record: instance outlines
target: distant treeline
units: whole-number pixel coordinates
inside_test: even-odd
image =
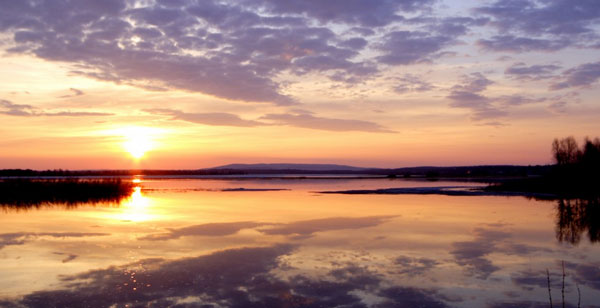
[[[589,139],[585,139],[583,146],[579,147],[573,136],[561,139],[555,139],[552,144],[552,153],[556,164],[551,167],[548,172],[541,177],[508,181],[488,187],[489,190],[546,193],[568,198],[575,197],[573,198],[596,196],[600,195],[600,141],[597,137],[593,141]]]
[[[113,176],[132,176],[136,175],[159,176],[216,176],[239,175],[308,174],[321,175],[325,174],[334,175],[377,175],[393,177],[426,177],[431,178],[446,177],[520,177],[547,174],[551,166],[526,166],[504,165],[491,165],[489,166],[475,166],[441,167],[430,166],[387,169],[337,170],[312,170],[290,169],[207,169],[185,170],[151,170],[147,169],[139,170],[70,170],[56,169],[52,170],[8,169],[0,170],[0,177],[58,177]]]
[[[55,205],[60,204],[68,206],[74,206],[85,203],[117,203],[124,198],[130,196],[134,189],[134,184],[129,181],[123,181],[119,179],[66,179],[0,179],[0,208],[4,208],[17,209],[37,207],[49,204]]]

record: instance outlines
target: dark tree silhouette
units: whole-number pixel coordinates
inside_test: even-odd
[[[588,198],[600,195],[600,141],[597,137],[593,141],[588,138],[585,139],[583,145],[580,149],[574,137],[567,137],[562,139],[555,139],[552,144],[552,153],[556,163],[547,174],[537,177],[525,178],[509,180],[488,186],[485,190],[498,191],[523,192],[533,194],[544,195],[545,197],[558,198]]]
[[[555,161],[558,165],[562,165],[573,164],[577,162],[578,158],[581,154],[576,141],[574,137],[570,136],[560,140],[555,138],[552,144],[552,151]]]

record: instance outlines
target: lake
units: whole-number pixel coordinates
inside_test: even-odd
[[[393,179],[309,179],[287,178],[261,179],[184,179],[141,178],[133,194],[119,203],[84,204],[73,206],[50,204],[26,209],[4,205],[0,214],[0,307],[549,307],[548,278],[554,307],[561,307],[563,290],[568,307],[600,307],[600,247],[598,243],[600,212],[597,200],[538,200],[522,197],[488,196],[323,194],[319,191],[446,186],[474,186],[478,183]]]

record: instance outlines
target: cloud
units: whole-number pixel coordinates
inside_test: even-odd
[[[474,9],[475,13],[488,16],[492,19],[489,24],[497,28],[500,34],[489,39],[482,39],[477,42],[486,50],[516,52],[539,51],[551,52],[573,46],[594,48],[593,44],[587,47],[585,42],[596,41],[600,38],[595,29],[600,23],[600,7],[596,1],[585,1],[554,0],[542,1],[516,0],[507,1],[501,0]]]
[[[550,277],[549,279],[546,271],[541,271],[526,270],[511,274],[511,281],[523,289],[530,291],[537,287],[537,288],[546,289],[548,288],[548,278],[551,282],[551,287],[559,289],[562,287],[562,283],[560,281],[561,275],[553,273],[550,273]],[[567,287],[571,284],[567,283],[564,285]]]
[[[62,263],[66,263],[71,261],[77,258],[79,256],[74,254],[69,254],[61,252],[53,252],[53,254],[58,255],[66,255],[66,257],[62,260],[61,261]]]
[[[373,27],[384,26],[393,22],[404,19],[397,13],[404,12],[409,12],[422,11],[427,9],[435,2],[432,0],[407,0],[403,1],[387,0],[336,0],[330,1],[308,0],[292,0],[288,1],[268,0],[266,1],[246,0],[245,3],[263,4],[267,11],[271,13],[282,14],[305,14],[323,23],[333,22],[338,23],[354,24],[367,27]]]
[[[429,91],[435,89],[435,86],[428,82],[422,79],[417,76],[410,74],[405,74],[404,76],[395,78],[397,81],[396,86],[393,87],[394,91],[401,94],[408,92],[424,92]]]
[[[93,112],[78,112],[65,111],[61,112],[48,112],[38,113],[34,115],[43,116],[59,116],[76,117],[97,116],[109,116],[114,115],[113,113]]]
[[[558,90],[568,88],[586,88],[590,87],[596,83],[600,78],[600,62],[596,62],[592,63],[586,63],[570,69],[563,72],[563,81],[558,82],[551,85],[550,88],[552,90]]]
[[[407,275],[410,277],[421,276],[426,272],[432,269],[440,263],[435,260],[427,258],[413,258],[406,256],[399,256],[394,260],[394,264],[399,267],[398,273]]]
[[[243,229],[253,229],[259,227],[263,227],[257,230],[268,235],[283,235],[294,236],[298,238],[310,237],[315,233],[335,230],[352,229],[357,229],[375,226],[385,222],[395,216],[375,216],[371,217],[364,217],[352,218],[338,217],[300,221],[283,224],[264,223],[248,221],[221,223],[212,223],[196,225],[180,228],[169,228],[167,233],[151,234],[137,239],[150,241],[177,239],[186,236],[224,236],[236,234]]]
[[[575,36],[595,33],[593,26],[600,22],[600,7],[596,1],[586,1],[588,0],[574,2],[569,0],[551,0],[540,2],[524,0],[499,0],[488,5],[482,6],[475,9],[475,12],[487,15],[493,18],[492,24],[503,32],[516,31],[533,35]]]
[[[554,51],[559,50],[571,45],[571,41],[564,39],[538,39],[526,37],[517,37],[510,35],[504,35],[500,36],[494,36],[490,39],[481,39],[477,41],[477,45],[486,50],[490,51],[503,52],[501,51],[518,53],[536,51]]]
[[[6,100],[0,99],[0,114],[15,116],[31,117],[40,116],[65,116],[70,117],[93,116],[110,116],[115,114],[110,113],[94,112],[79,112],[65,111],[53,112],[41,111],[37,108],[30,105],[19,104],[15,104],[10,101]]]
[[[309,114],[299,114],[286,113],[282,114],[268,114],[260,118],[262,120],[271,121],[269,123],[276,125],[285,125],[297,127],[331,131],[352,131],[373,132],[394,133],[394,131],[388,129],[378,124],[368,121],[345,119],[340,119],[319,117]]]
[[[268,114],[261,117],[257,120],[245,120],[236,115],[228,113],[189,113],[173,109],[159,108],[145,109],[143,111],[153,114],[171,116],[171,120],[179,120],[206,125],[225,126],[250,127],[274,125],[285,125],[297,127],[329,131],[353,131],[376,132],[382,132],[389,133],[394,132],[375,123],[361,120],[341,119],[319,117],[308,111],[295,109],[293,113],[283,114]]]
[[[463,82],[452,87],[447,98],[451,101],[450,107],[467,109],[471,111],[471,118],[476,121],[495,119],[507,116],[509,109],[518,106],[536,104],[552,100],[561,99],[557,97],[552,98],[544,97],[535,98],[518,94],[506,95],[495,97],[486,96],[483,92],[495,82],[488,79],[482,73],[473,73],[463,77]],[[504,124],[497,121],[487,121],[494,126],[502,126]]]
[[[36,239],[40,237],[69,238],[72,237],[78,238],[82,237],[95,236],[106,236],[111,234],[105,233],[92,233],[70,232],[19,232],[15,233],[8,233],[0,234],[0,249],[7,246],[14,245],[22,245],[28,242]]]
[[[489,85],[493,84],[493,82],[480,73],[474,73],[468,76],[465,76],[462,84],[456,85],[452,88],[450,94],[446,97],[451,100],[450,106],[457,108],[465,108],[471,110],[473,119],[478,120],[494,118],[505,116],[507,113],[493,105],[493,100],[481,94]]]
[[[554,77],[553,73],[557,70],[561,68],[560,66],[551,64],[547,65],[535,65],[527,66],[524,62],[519,62],[513,64],[504,71],[505,74],[516,79],[523,80],[539,80],[546,79]]]
[[[153,109],[144,109],[143,111],[153,114],[160,115],[166,115],[171,116],[173,120],[180,120],[199,124],[219,126],[227,126],[250,127],[257,126],[266,124],[257,121],[249,120],[245,120],[236,115],[228,113],[187,113],[179,110],[159,108]]]
[[[168,233],[154,234],[138,238],[141,240],[149,240],[153,241],[177,239],[186,236],[222,236],[231,235],[236,233],[243,229],[253,228],[265,225],[264,223],[248,222],[216,223],[212,223],[190,226],[182,228],[170,228]]]
[[[369,59],[353,60],[368,43],[365,39],[337,34],[325,27],[315,25],[315,21],[336,21],[358,25],[386,24],[401,19],[396,13],[401,10],[415,12],[427,7],[434,1],[403,1],[379,0],[327,1],[248,1],[238,2],[204,1],[200,4],[193,1],[182,1],[178,7],[164,2],[140,4],[132,7],[114,1],[101,4],[84,1],[75,5],[65,0],[50,1],[23,1],[19,4],[5,5],[0,16],[0,30],[12,35],[15,46],[8,52],[32,54],[42,59],[77,64],[74,73],[92,78],[146,88],[172,88],[203,93],[227,99],[251,102],[269,102],[281,105],[296,104],[295,98],[282,94],[280,82],[276,77],[283,72],[298,74],[332,71],[347,75],[346,82],[356,82],[378,71]]]
[[[81,96],[85,94],[83,91],[73,88],[68,89],[73,93],[69,95],[65,95],[58,97],[61,98],[69,98],[74,97]]]
[[[0,99],[0,107],[4,110],[0,110],[0,114],[10,115],[15,116],[28,116],[32,115],[32,111],[35,109],[30,105],[20,104],[15,104],[10,101],[2,99]]]
[[[33,292],[13,301],[0,302],[6,306],[47,307],[75,307],[85,302],[87,306],[100,307],[123,306],[133,304],[146,307],[207,306],[248,307],[365,307],[361,294],[368,298],[377,298],[381,301],[373,307],[449,307],[439,299],[435,290],[384,284],[384,276],[352,263],[315,276],[295,275],[286,278],[273,272],[282,266],[282,257],[292,253],[296,247],[289,245],[275,245],[267,247],[253,247],[223,250],[208,255],[170,260],[156,258],[140,260],[134,263],[108,267],[79,274],[60,276],[62,285],[49,290],[42,290]]]
[[[469,274],[481,279],[486,279],[494,272],[500,269],[500,267],[494,265],[490,260],[485,258],[486,255],[490,254],[498,249],[497,244],[501,241],[512,236],[508,233],[503,231],[489,229],[478,228],[474,230],[475,239],[471,241],[457,242],[452,243],[452,249],[450,252],[456,260],[456,263],[466,268]]]
[[[494,98],[493,100],[499,104],[503,106],[518,106],[522,105],[539,103],[544,102],[548,100],[549,99],[544,97],[540,98],[534,98],[526,97],[522,95],[514,94],[516,95],[504,95]]]
[[[530,301],[495,301],[493,302],[487,303],[485,307],[488,308],[510,308],[515,307],[524,308],[543,308],[548,307],[548,302]],[[566,307],[571,307],[568,303]]]
[[[381,291],[378,295],[384,298],[383,302],[376,306],[381,308],[394,307],[419,307],[442,308],[451,307],[430,295],[435,294],[435,290],[426,290],[415,288],[394,286]]]
[[[384,54],[376,58],[382,63],[392,65],[405,65],[431,61],[435,54],[455,40],[449,36],[430,34],[432,33],[417,31],[395,31],[389,33],[384,36],[383,41],[378,47]]]
[[[600,290],[600,264],[596,263],[590,263],[586,264],[580,264],[576,266],[575,271],[575,279],[577,282],[594,289]]]
[[[391,219],[396,216],[373,216],[371,217],[361,217],[353,218],[339,217],[309,220],[293,222],[260,229],[260,232],[270,235],[292,235],[302,238],[311,236],[315,233],[328,231],[350,229],[358,229],[377,226]]]

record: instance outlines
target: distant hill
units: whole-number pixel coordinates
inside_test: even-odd
[[[372,168],[364,168],[344,165],[332,164],[292,164],[288,163],[272,164],[258,163],[260,164],[232,164],[206,169],[209,170],[266,170],[272,171],[275,170],[294,170],[317,171],[360,171],[369,170]]]

